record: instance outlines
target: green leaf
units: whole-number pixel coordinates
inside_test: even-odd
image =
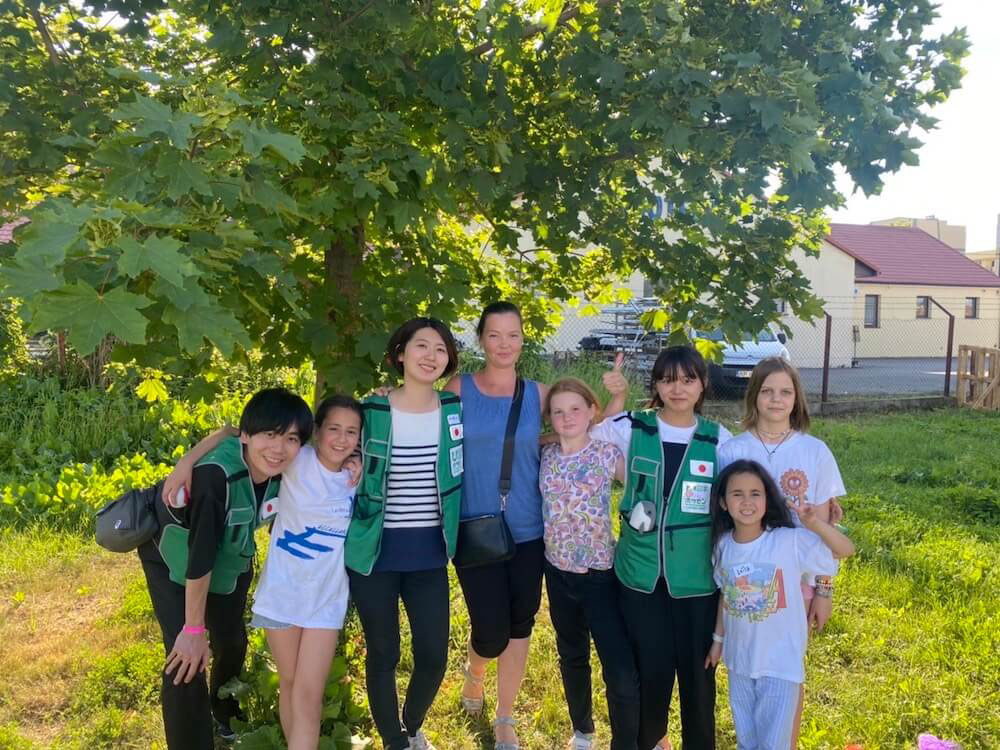
[[[138,94],[135,101],[121,106],[111,113],[112,119],[134,123],[136,135],[146,136],[158,133],[166,135],[171,143],[178,149],[187,149],[193,127],[202,124],[202,117],[190,113],[176,112],[169,106]]]
[[[41,262],[53,266],[62,263],[68,250],[80,238],[80,225],[61,221],[42,221],[29,224],[21,235],[16,256],[21,262]]]
[[[177,287],[183,287],[185,277],[196,275],[198,271],[190,260],[179,252],[182,243],[171,237],[152,236],[141,244],[129,236],[118,239],[117,246],[123,251],[117,263],[119,270],[131,278],[136,278],[147,270],[151,270]]]
[[[142,381],[136,388],[136,394],[141,398],[150,403],[165,402],[169,399],[169,394],[162,380],[158,378],[149,378]]]
[[[113,335],[127,343],[138,344],[144,343],[147,320],[137,311],[152,303],[146,297],[128,292],[121,285],[103,294],[78,280],[75,285],[44,293],[33,302],[32,326],[35,331],[52,329],[68,331],[68,340],[81,355],[90,354],[106,335]]]
[[[294,135],[273,131],[242,120],[237,120],[230,125],[229,130],[241,136],[243,149],[251,157],[258,157],[266,147],[270,149],[291,164],[298,164],[305,155],[305,148],[300,138]]]
[[[213,192],[208,177],[196,163],[173,150],[164,154],[159,161],[157,167],[157,174],[168,179],[167,194],[171,199],[176,200],[192,191],[207,197],[213,197]]]
[[[252,348],[250,340],[241,324],[229,310],[215,303],[210,306],[198,304],[182,309],[172,305],[168,306],[163,315],[163,320],[177,329],[179,343],[182,349],[191,354],[198,353],[203,347],[206,338],[227,357],[231,357],[237,344],[246,349]]]
[[[35,257],[17,262],[12,262],[0,267],[0,285],[4,285],[4,292],[8,296],[26,299],[30,299],[41,292],[54,290],[62,286],[64,282],[56,276],[43,259]]]

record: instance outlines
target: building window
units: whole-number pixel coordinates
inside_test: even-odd
[[[783,299],[779,299],[774,301],[776,312],[782,315],[788,311],[787,302]]]
[[[864,324],[866,328],[878,328],[880,323],[879,319],[880,295],[865,295],[865,302]]]
[[[930,298],[927,296],[916,296],[916,318],[930,318]]]
[[[970,319],[974,319],[979,317],[979,305],[978,307],[979,297],[966,297],[965,304],[965,318]]]

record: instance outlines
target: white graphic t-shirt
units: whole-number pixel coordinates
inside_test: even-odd
[[[267,618],[301,627],[338,629],[342,627],[348,600],[348,581],[344,565],[344,542],[351,517],[355,488],[349,485],[349,471],[331,472],[320,463],[312,445],[304,445],[283,475],[277,502],[277,517],[271,532],[269,549],[255,594],[252,611]]]
[[[823,504],[830,499],[843,496],[846,492],[838,466],[831,452],[824,442],[810,435],[794,431],[782,443],[765,445],[756,435],[747,431],[720,445],[717,452],[720,470],[736,460],[743,459],[754,460],[767,469],[785,498],[798,505],[804,502],[811,504]],[[793,513],[793,521],[798,522],[798,516]]]
[[[804,681],[803,661],[807,642],[807,625],[804,601],[799,583],[803,570],[832,575],[835,571],[835,561],[829,548],[814,533],[802,528],[779,528],[766,531],[753,542],[736,543],[729,532],[718,543],[714,560],[714,578],[721,590],[725,635],[723,658],[729,672],[754,679],[767,676],[799,683]]]

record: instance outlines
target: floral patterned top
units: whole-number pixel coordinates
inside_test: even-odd
[[[548,444],[542,448],[539,481],[542,494],[545,558],[560,571],[585,574],[589,569],[606,570],[612,568],[614,553],[610,506],[612,483],[620,452],[612,443],[592,439],[585,449],[570,455],[563,455],[559,444]]]

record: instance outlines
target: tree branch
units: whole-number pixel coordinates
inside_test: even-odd
[[[557,27],[562,25],[575,18],[580,14],[580,6],[575,6],[562,12],[556,23]],[[473,56],[480,56],[493,50],[494,46],[494,42],[490,40],[472,49],[470,54]],[[522,38],[527,39],[545,31],[547,26],[539,24],[532,24],[523,33]],[[616,4],[618,0],[597,0],[596,5],[598,8],[607,6],[612,4]]]
[[[31,7],[29,12],[42,39],[52,65],[57,66],[62,62],[45,23],[44,19],[37,7]]]

